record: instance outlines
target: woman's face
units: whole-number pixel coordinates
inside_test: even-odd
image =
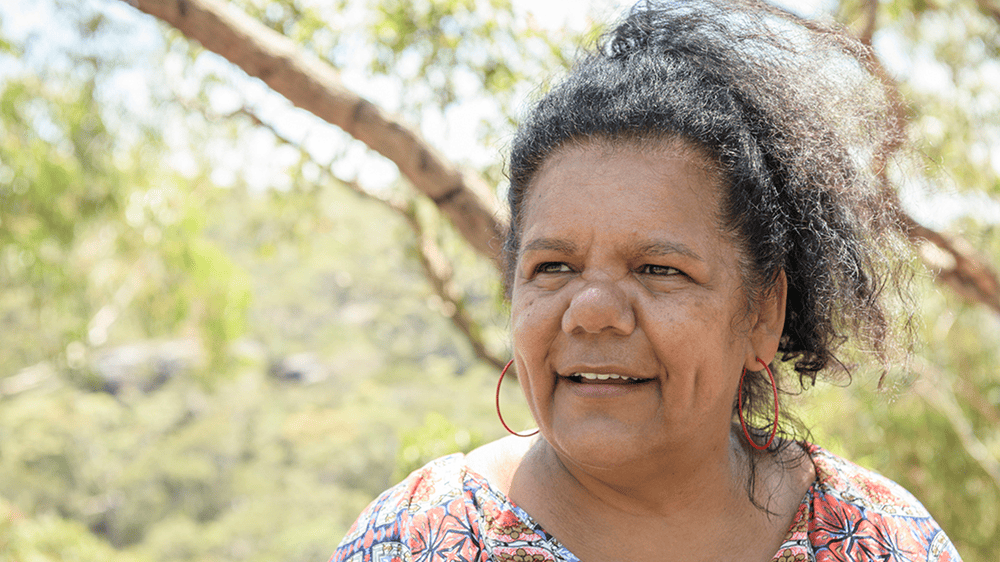
[[[680,141],[662,143],[641,151],[632,145],[614,146],[599,142],[568,146],[547,159],[527,192],[512,297],[512,318],[515,361],[528,404],[546,439],[565,460],[595,468],[635,467],[637,461],[652,461],[693,446],[716,447],[728,445],[733,404],[743,366],[757,371],[757,313],[748,313],[739,275],[739,249],[720,229],[717,221],[720,180],[707,159]]]

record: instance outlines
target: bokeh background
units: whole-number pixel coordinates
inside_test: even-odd
[[[136,8],[153,0],[32,0],[0,3],[0,561],[314,561],[327,559],[355,517],[374,496],[430,459],[503,436],[493,410],[493,386],[509,353],[507,313],[494,262],[476,251],[394,165],[347,134],[310,114],[172,27]],[[903,212],[924,227],[900,259],[913,264],[915,299],[905,310],[917,323],[917,349],[878,389],[877,374],[860,367],[850,384],[820,385],[792,399],[817,443],[899,481],[925,503],[969,562],[1000,561],[1000,287],[1000,4],[995,0],[844,0],[794,4],[805,17],[837,20],[873,45],[888,86],[900,94],[916,156],[894,169],[893,184]],[[518,114],[623,7],[615,2],[534,2],[507,0],[234,0],[226,8],[279,33],[336,70],[344,86],[405,123],[444,158],[488,188],[480,195],[487,209],[504,190],[503,160]],[[532,424],[515,384],[504,388],[505,415],[515,428]]]

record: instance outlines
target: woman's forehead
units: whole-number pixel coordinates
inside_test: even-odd
[[[642,155],[662,159],[679,159],[687,161],[688,165],[699,168],[706,174],[721,180],[724,176],[721,166],[709,150],[696,143],[678,135],[639,135],[621,136],[623,137],[593,136],[585,138],[573,138],[563,143],[548,154],[539,166],[533,184],[549,169],[557,165],[567,154],[581,151],[590,153],[597,160],[607,162],[629,155]]]
[[[713,165],[698,151],[672,141],[658,144],[609,146],[605,143],[578,143],[563,148],[542,166],[524,200],[524,234],[539,227],[548,230],[543,223],[555,220],[571,223],[581,221],[618,222],[638,228],[652,228],[658,224],[699,219],[717,229],[721,183]]]
[[[704,198],[703,202],[716,210],[720,189],[725,183],[719,165],[698,145],[677,137],[654,139],[610,139],[598,137],[564,144],[550,154],[540,166],[527,190],[526,204],[541,197],[540,189],[555,182],[573,181],[584,185],[597,181],[617,183],[625,190],[636,187],[627,180],[643,179],[650,183],[662,183],[665,188],[668,183],[680,181],[691,184]]]

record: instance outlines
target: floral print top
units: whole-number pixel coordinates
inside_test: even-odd
[[[353,525],[334,554],[330,562],[465,561],[541,562],[545,561],[576,562],[580,560],[534,522],[530,516],[465,465],[463,455],[455,454],[433,461],[375,499]],[[814,463],[817,478],[806,494],[782,544],[771,562],[961,561],[955,547],[919,501],[894,482],[813,445],[803,445]]]

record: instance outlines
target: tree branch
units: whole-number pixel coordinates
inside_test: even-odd
[[[948,381],[949,377],[945,376],[935,367],[929,364],[922,364],[917,366],[921,374],[914,386],[915,391],[940,412],[948,421],[968,455],[990,476],[996,486],[1000,489],[1000,460],[990,453],[989,449],[975,433],[973,426],[962,410]]]
[[[428,235],[416,215],[411,205],[389,199],[376,196],[356,182],[337,177],[329,166],[313,161],[328,179],[343,185],[362,198],[379,203],[400,215],[415,235],[415,249],[425,277],[434,292],[444,303],[444,313],[463,335],[470,345],[477,358],[491,365],[498,370],[504,368],[505,362],[489,352],[482,337],[478,323],[471,317],[465,304],[465,300],[453,282],[453,270],[444,253],[432,237]],[[251,110],[245,107],[236,111],[232,115],[244,115],[257,125],[270,131],[279,142],[301,149],[297,143],[282,134],[274,127],[261,119]]]
[[[893,122],[894,130],[885,137],[889,140],[879,148],[874,162],[881,184],[882,194],[888,210],[897,226],[917,249],[919,257],[928,269],[934,273],[937,281],[952,288],[959,296],[973,303],[983,304],[1000,314],[1000,277],[987,258],[976,252],[970,243],[958,236],[950,236],[921,225],[904,210],[899,200],[898,189],[888,176],[888,163],[892,157],[902,146],[907,136],[908,125],[907,106],[896,81],[888,72],[874,51],[869,48],[866,62],[881,82],[894,116]],[[874,16],[871,21],[874,26]]]
[[[395,163],[406,178],[422,193],[433,200],[475,250],[499,263],[499,243],[502,227],[495,217],[495,210],[478,195],[490,193],[480,179],[463,175],[415,132],[382,112],[378,107],[343,87],[334,68],[299,48],[289,39],[273,31],[237,9],[218,0],[124,0],[174,26],[187,36],[229,60],[249,74],[259,78],[294,104],[341,128]],[[900,207],[894,187],[885,175],[886,163],[906,137],[906,107],[896,83],[872,52],[868,62],[881,80],[897,117],[897,130],[891,143],[882,147],[883,189],[892,197],[887,200],[902,229],[911,241],[920,245],[930,244],[951,257],[947,261],[927,262],[927,252],[921,252],[921,256],[940,282],[952,288],[962,297],[1000,312],[1000,290],[996,270],[981,256],[968,250],[972,246],[958,237],[949,237],[920,225]],[[869,19],[861,41],[875,32],[875,19],[871,14],[876,2],[867,0]],[[1000,21],[1000,11],[987,0],[977,0],[981,9]]]
[[[456,289],[452,279],[452,270],[436,242],[425,231],[412,209],[394,209],[402,215],[417,237],[418,256],[423,270],[435,293],[446,305],[445,313],[462,333],[479,359],[490,364],[498,371],[503,368],[506,362],[488,352],[481,336],[479,326],[469,315],[463,298]]]
[[[995,5],[991,0],[976,0],[977,4],[982,12],[990,16],[1000,24],[1000,6]]]
[[[996,271],[989,267],[985,257],[974,250],[969,243],[960,237],[952,237],[920,225],[902,210],[897,203],[894,209],[897,214],[897,219],[908,238],[916,247],[923,263],[935,274],[938,281],[949,286],[962,297],[969,301],[983,304],[1000,314],[1000,281]]]
[[[871,46],[874,33],[877,28],[877,18],[878,0],[865,0],[864,5],[865,16],[866,18],[864,26],[858,37],[861,42],[870,47]]]
[[[481,179],[463,174],[425,141],[419,134],[396,119],[387,115],[378,107],[343,86],[335,69],[297,46],[293,41],[270,29],[235,7],[218,0],[122,0],[174,26],[186,36],[230,61],[251,76],[258,78],[295,105],[338,127],[395,163],[402,174],[421,192],[435,203],[476,251],[499,264],[501,225],[496,218],[495,204],[491,204],[490,190]]]
[[[954,378],[952,381],[956,387],[956,393],[963,397],[967,405],[973,408],[991,424],[995,427],[1000,427],[1000,410],[986,398],[982,394],[975,386],[966,380],[961,378]]]

